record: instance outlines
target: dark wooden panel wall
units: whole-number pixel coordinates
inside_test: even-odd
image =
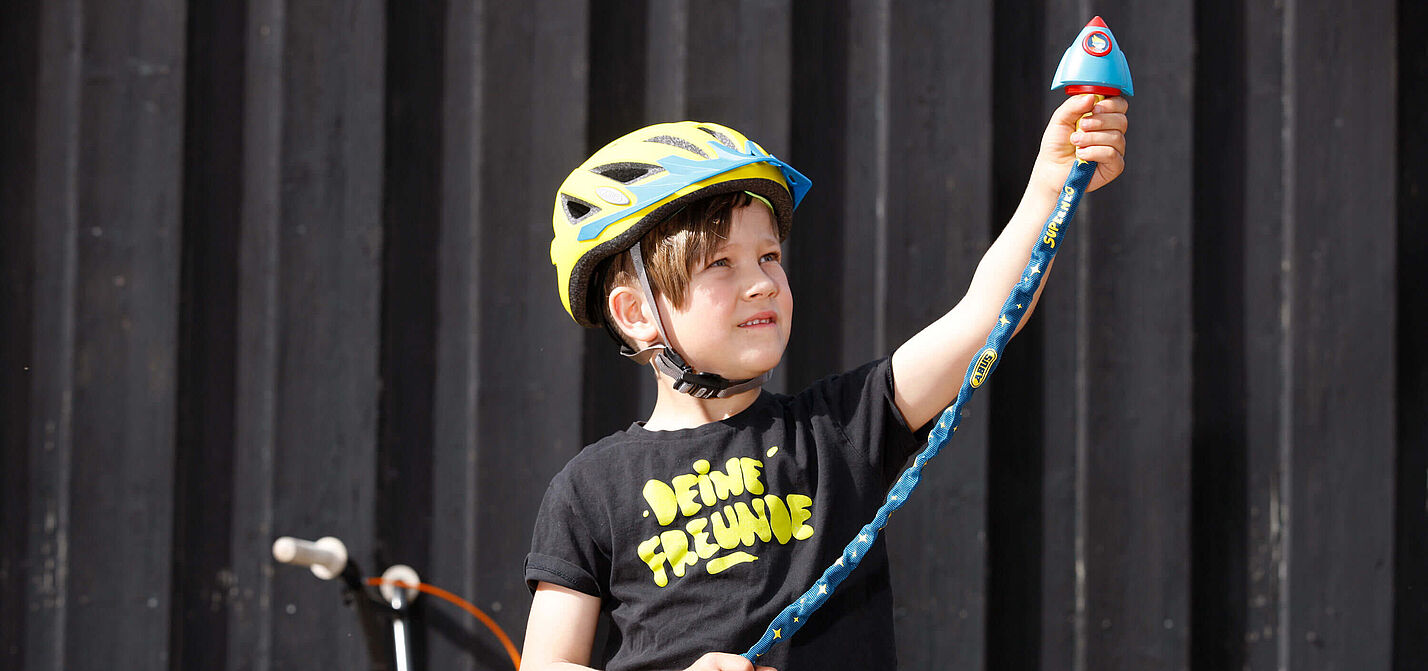
[[[737,126],[814,179],[787,250],[800,321],[773,388],[791,391],[825,374],[886,353],[958,300],[982,251],[1015,209],[1055,95],[1045,90],[1061,51],[1092,14],[1107,17],[1136,73],[1128,174],[1087,200],[1036,317],[890,531],[903,669],[1423,669],[1428,659],[1428,311],[1416,272],[1428,265],[1427,8],[1415,0],[1001,2],[589,0],[386,2],[375,0],[248,0],[237,2],[22,0],[0,6],[0,345],[0,669],[361,669],[366,661],[356,622],[331,585],[270,560],[273,537],[340,535],[369,572],[399,561],[486,609],[519,640],[530,600],[520,570],[543,485],[584,444],[649,412],[649,375],[618,359],[604,334],[574,327],[552,291],[548,221],[555,186],[589,151],[642,124],[691,117]],[[493,637],[454,609],[419,601],[417,653],[428,669],[507,668]]]

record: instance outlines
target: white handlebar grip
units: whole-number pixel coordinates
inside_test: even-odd
[[[325,580],[331,579],[341,574],[348,560],[348,554],[344,543],[335,537],[323,537],[314,542],[296,538],[285,536],[275,540],[272,551],[275,559],[281,563],[308,566],[315,576]]]

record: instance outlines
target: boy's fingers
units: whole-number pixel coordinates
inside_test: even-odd
[[[1059,124],[1074,126],[1081,117],[1090,111],[1095,102],[1095,96],[1090,94],[1083,94],[1070,97],[1058,107],[1052,116]]]
[[[1117,113],[1124,114],[1128,109],[1128,102],[1126,98],[1119,96],[1113,96],[1105,99],[1095,104],[1093,111],[1098,114],[1107,113]]]
[[[1077,158],[1102,164],[1120,165],[1123,161],[1123,155],[1112,147],[1104,146],[1095,146],[1078,149],[1076,153]]]
[[[1118,130],[1124,133],[1128,128],[1128,119],[1126,115],[1121,113],[1099,113],[1080,119],[1080,130]]]
[[[1121,96],[1112,97],[1096,102],[1094,94],[1080,94],[1067,98],[1053,114],[1053,118],[1057,123],[1067,126],[1074,126],[1083,120],[1098,120],[1102,125],[1098,128],[1125,130],[1127,124],[1125,116],[1129,103]]]
[[[756,667],[742,656],[728,653],[714,653],[710,652],[700,657],[687,671],[775,671],[767,667]]]
[[[1126,143],[1124,134],[1118,131],[1097,131],[1093,132],[1079,131],[1071,135],[1070,140],[1076,147],[1087,148],[1098,146],[1105,146],[1113,148],[1119,152],[1124,152]]]
[[[1098,114],[1107,113],[1118,113],[1123,114],[1128,111],[1128,102],[1124,97],[1118,96],[1109,97],[1097,102],[1095,94],[1077,94],[1067,98],[1058,108],[1055,116],[1072,115],[1080,115],[1091,111]]]

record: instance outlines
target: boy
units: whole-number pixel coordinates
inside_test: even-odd
[[[1075,159],[1100,163],[1090,191],[1112,180],[1124,169],[1125,100],[1072,97],[1053,114],[1021,206],[980,263],[966,295],[952,310],[881,360],[820,381],[795,396],[764,394],[759,387],[783,355],[792,322],[792,301],[779,250],[809,180],[731,129],[713,124],[662,124],[631,133],[600,150],[568,178],[557,196],[552,251],[565,307],[581,325],[607,327],[627,356],[656,369],[659,396],[650,418],[587,447],[551,482],[540,512],[524,574],[535,593],[527,631],[523,669],[587,669],[599,611],[611,613],[608,669],[761,670],[735,654],[757,640],[772,617],[814,581],[868,519],[919,442],[919,430],[954,399],[971,358],[985,342]],[[822,609],[787,643],[776,646],[759,661],[782,670],[895,667],[887,557],[879,542]]]

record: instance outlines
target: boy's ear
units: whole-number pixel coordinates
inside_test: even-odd
[[[629,286],[620,285],[613,289],[607,299],[610,314],[617,330],[630,340],[634,341],[635,349],[639,350],[658,341],[658,330],[653,320],[652,307],[648,305],[641,291]]]

